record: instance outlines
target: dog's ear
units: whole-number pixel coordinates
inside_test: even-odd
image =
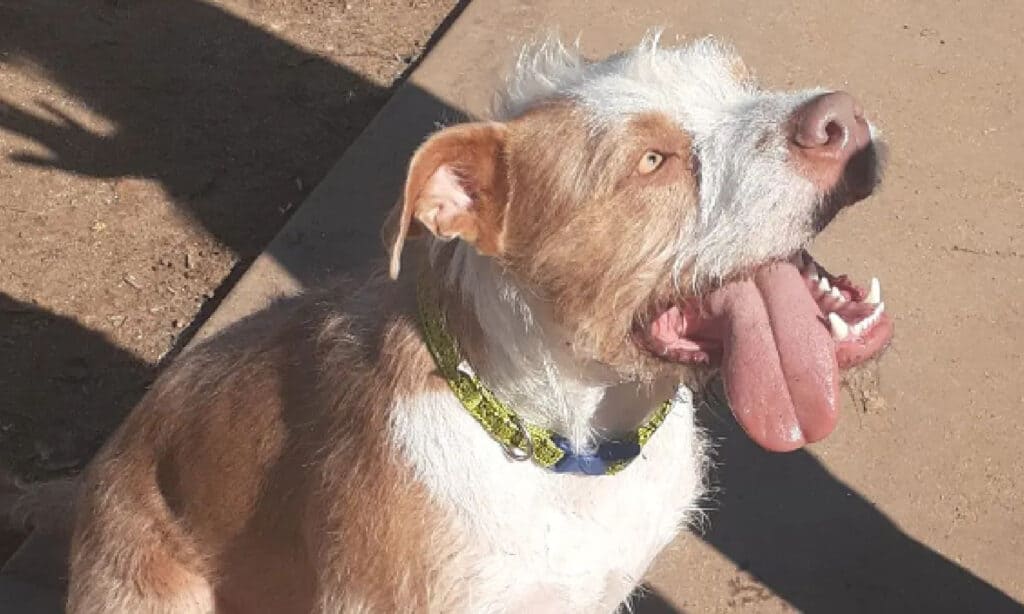
[[[389,215],[381,235],[390,255],[389,275],[394,279],[398,276],[404,242],[409,236],[415,236],[416,229],[412,227],[413,217],[436,236],[444,240],[458,238],[471,244],[483,255],[497,255],[502,252],[508,192],[508,183],[505,150],[507,127],[502,123],[482,122],[454,126],[443,130],[430,137],[415,153],[411,160],[402,199]]]

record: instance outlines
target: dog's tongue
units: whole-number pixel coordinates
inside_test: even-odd
[[[707,308],[725,325],[721,371],[728,400],[736,419],[752,439],[768,450],[789,451],[825,437],[834,429],[837,420],[839,375],[834,342],[798,269],[791,264],[781,263],[763,267],[752,279],[728,284],[708,297]]]

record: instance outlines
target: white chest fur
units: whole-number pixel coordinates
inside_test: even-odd
[[[395,442],[439,505],[454,517],[469,543],[467,582],[475,587],[470,612],[530,611],[535,612],[611,612],[626,597],[653,559],[689,519],[702,492],[704,448],[694,423],[692,397],[687,389],[681,388],[668,418],[631,466],[615,476],[559,475],[528,462],[512,462],[448,391],[428,394],[405,400],[395,410]]]

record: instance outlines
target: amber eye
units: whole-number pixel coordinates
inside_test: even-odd
[[[640,160],[637,166],[637,172],[642,175],[647,175],[655,171],[663,164],[665,157],[660,153],[653,151],[647,151]]]

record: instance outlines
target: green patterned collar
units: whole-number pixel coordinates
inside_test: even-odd
[[[460,402],[485,431],[504,448],[509,457],[518,461],[532,460],[535,464],[555,472],[591,475],[610,475],[619,472],[640,454],[642,448],[666,418],[673,404],[671,399],[662,403],[647,422],[634,431],[618,439],[603,441],[591,454],[576,454],[567,439],[547,429],[527,423],[516,413],[495,397],[460,356],[457,343],[447,331],[437,297],[429,280],[421,278],[417,290],[419,320],[426,342],[441,373]]]

